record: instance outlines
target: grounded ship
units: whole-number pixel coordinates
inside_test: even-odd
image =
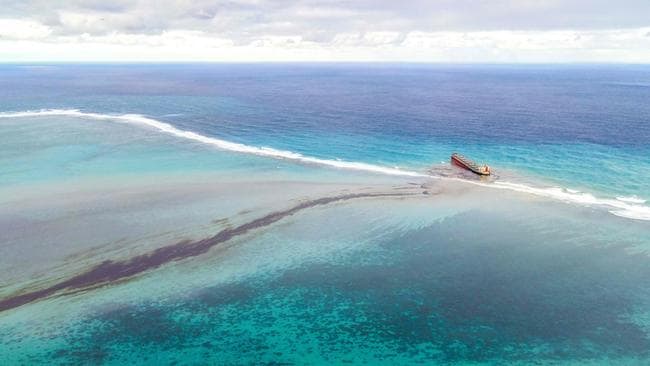
[[[467,158],[454,152],[451,156],[451,162],[452,164],[471,171],[476,174],[481,175],[490,175],[490,167],[487,165],[479,165]]]

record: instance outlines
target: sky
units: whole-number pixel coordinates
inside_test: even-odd
[[[352,1],[314,0],[232,0],[228,1],[186,0],[9,0],[0,0],[0,62],[49,61],[215,61],[228,62],[311,61],[450,62],[475,63],[550,63],[599,62],[650,63],[650,0],[412,0],[364,0]]]

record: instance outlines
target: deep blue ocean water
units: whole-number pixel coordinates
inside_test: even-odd
[[[502,65],[277,64],[103,65],[55,65],[0,65],[0,111],[20,111],[46,109],[78,109],[84,112],[116,114],[133,113],[145,115],[200,134],[255,146],[265,146],[326,159],[340,159],[422,171],[435,164],[447,161],[451,152],[458,151],[490,164],[497,170],[514,170],[560,186],[608,196],[635,196],[650,199],[650,70],[648,66],[622,65],[538,65],[524,66]]]
[[[130,256],[166,244],[169,237],[212,234],[224,227],[288,206],[283,197],[316,198],[293,188],[320,184],[387,182],[417,188],[425,175],[447,175],[507,190],[457,188],[417,200],[362,200],[306,210],[203,255],[172,263],[115,284],[50,298],[0,313],[0,364],[173,364],[462,364],[645,365],[650,359],[650,237],[648,207],[650,188],[650,66],[629,65],[228,64],[39,64],[0,66],[0,294],[4,296],[25,282],[45,280],[118,255]],[[451,173],[447,161],[454,150],[491,165],[497,178],[490,183]],[[216,186],[232,181],[237,190],[201,189],[206,181]],[[21,278],[43,266],[41,277]]]

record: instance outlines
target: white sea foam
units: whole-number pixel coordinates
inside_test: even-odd
[[[646,202],[646,200],[635,196],[617,196],[616,199],[623,202],[629,203],[642,204]]]
[[[429,177],[433,178],[457,180],[494,189],[502,189],[540,196],[577,204],[592,206],[598,206],[608,209],[610,213],[625,218],[641,220],[650,220],[650,207],[642,204],[646,201],[635,197],[619,197],[615,199],[599,198],[591,194],[560,187],[535,187],[523,184],[504,181],[497,181],[489,183],[479,182],[457,178],[436,177],[414,171],[403,170],[397,167],[393,168],[380,166],[366,163],[324,159],[306,156],[294,152],[264,147],[257,147],[228,141],[206,136],[190,131],[179,129],[167,123],[137,114],[127,114],[115,115],[84,112],[74,109],[51,109],[47,110],[14,112],[0,112],[0,118],[47,116],[68,116],[100,120],[107,120],[144,125],[175,136],[201,142],[225,150],[311,164],[328,166],[336,168],[354,170],[390,175],[416,177]]]
[[[472,182],[475,184],[488,187],[515,191],[558,200],[573,203],[590,206],[599,206],[608,209],[610,213],[622,217],[640,220],[650,220],[650,207],[645,205],[626,202],[616,199],[600,198],[588,193],[557,187],[535,187],[523,184],[515,183],[504,181],[498,181],[490,183],[486,183]]]
[[[68,116],[101,120],[108,120],[145,125],[175,136],[192,140],[211,145],[224,150],[295,161],[310,164],[323,165],[343,169],[356,170],[390,175],[418,177],[424,177],[428,176],[422,173],[358,162],[324,159],[306,156],[299,153],[265,147],[256,147],[206,136],[190,131],[179,129],[167,123],[137,114],[128,114],[114,115],[84,112],[74,109],[51,109],[47,110],[0,113],[0,118],[19,117],[52,116]]]

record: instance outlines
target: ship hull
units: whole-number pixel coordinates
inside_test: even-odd
[[[474,166],[472,166],[472,163],[466,161],[456,155],[452,155],[451,158],[451,162],[452,164],[462,168],[470,171],[478,175],[490,175],[489,170],[488,172],[482,171],[478,169]]]

